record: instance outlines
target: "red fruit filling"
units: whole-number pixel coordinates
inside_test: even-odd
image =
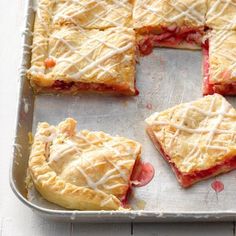
[[[162,155],[165,160],[169,163],[177,178],[180,183],[183,187],[189,187],[195,183],[202,180],[218,175],[218,174],[228,172],[236,168],[236,156],[231,157],[226,160],[207,169],[203,170],[198,170],[187,173],[184,173],[180,171],[177,167],[171,160],[170,156],[166,154],[160,144],[156,139],[151,129],[147,129],[148,133],[153,141],[155,146]]]
[[[163,27],[162,29],[163,33],[156,33],[154,29],[151,28],[153,27],[147,27],[148,34],[139,42],[139,49],[141,54],[143,55],[147,55],[151,53],[153,49],[154,46],[173,47],[177,47],[182,43],[188,43],[186,44],[201,46],[202,37],[203,31],[199,29],[195,28],[183,27]]]
[[[133,173],[132,172],[131,180],[132,184],[136,187],[141,187],[146,185],[153,179],[155,172],[154,168],[153,167],[150,163],[144,163],[140,160],[136,161]]]
[[[153,167],[150,163],[144,163],[139,159],[137,159],[133,168],[132,175],[131,173],[130,180],[130,185],[126,192],[126,194],[120,199],[124,208],[129,208],[128,201],[128,199],[132,192],[132,187],[131,189],[132,184],[134,187],[141,187],[146,185],[153,179],[155,172],[154,168]]]
[[[77,91],[87,91],[89,90],[101,92],[105,91],[110,92],[117,92],[123,94],[128,94],[132,93],[130,92],[128,87],[124,85],[110,85],[95,83],[91,83],[73,82],[66,82],[58,80],[56,80],[52,86],[51,88],[54,90],[59,91],[67,91],[72,89],[72,87]],[[135,91],[135,95],[138,95],[139,93],[137,89]]]

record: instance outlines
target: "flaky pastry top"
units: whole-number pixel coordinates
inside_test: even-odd
[[[209,37],[209,73],[210,83],[217,84],[231,84],[236,82],[236,60],[235,62],[236,56],[236,32],[234,31],[218,31],[214,30],[210,32]]]
[[[190,173],[210,168],[218,164],[222,164],[226,160],[236,155],[236,110],[227,102],[223,96],[217,94],[213,95],[207,96],[196,101],[181,104],[159,113],[155,113],[145,120],[154,134],[158,144],[166,155],[170,157],[170,161],[174,163],[178,170],[184,173]]]
[[[49,201],[70,209],[91,210],[113,210],[122,209],[122,203],[130,186],[130,179],[136,159],[139,158],[141,151],[141,145],[137,142],[123,137],[115,136],[111,136],[101,131],[95,132],[84,130],[76,133],[76,121],[70,118],[68,118],[57,126],[53,126],[46,123],[40,123],[36,132],[29,161],[29,171],[34,184],[43,197]]]

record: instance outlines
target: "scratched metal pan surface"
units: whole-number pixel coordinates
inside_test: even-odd
[[[26,12],[26,28],[23,38],[23,46],[22,71],[20,79],[18,114],[16,129],[16,135],[10,177],[11,186],[17,197],[26,205],[39,214],[52,219],[82,222],[98,222],[159,221],[163,222],[172,221],[197,221],[233,220],[236,215],[236,170],[216,178],[223,182],[225,187],[223,191],[217,194],[211,187],[212,179],[199,183],[188,189],[184,189],[179,186],[174,175],[167,164],[153,146],[145,131],[145,118],[155,111],[159,111],[183,102],[191,101],[202,96],[201,89],[202,76],[201,71],[201,52],[169,49],[157,49],[149,56],[141,58],[137,67],[137,86],[141,95],[134,97],[121,97],[94,95],[62,96],[33,95],[32,90],[24,75],[24,71],[29,67],[30,57],[30,49],[27,45],[31,44],[31,32],[34,19],[34,11],[33,2],[29,0]],[[155,169],[155,176],[151,183],[144,187],[134,189],[130,202],[133,210],[128,212],[114,211],[72,211],[61,208],[44,200],[35,189],[31,189],[29,201],[26,197],[25,180],[29,151],[28,132],[34,132],[38,122],[45,121],[55,125],[66,117],[73,117],[78,120],[78,129],[102,130],[113,135],[119,134],[139,141],[143,146],[142,157],[144,161],[151,162]],[[236,99],[230,97],[230,101],[236,106]]]

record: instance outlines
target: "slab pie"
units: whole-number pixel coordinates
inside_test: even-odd
[[[29,160],[29,172],[34,184],[36,188],[45,199],[68,209],[91,210],[123,210],[123,202],[126,198],[130,187],[130,180],[136,161],[139,160],[141,153],[141,146],[138,142],[122,137],[116,136],[112,136],[101,131],[93,131],[83,130],[76,133],[76,120],[68,118],[57,126],[50,125],[45,122],[39,124],[35,135],[31,153]]]
[[[183,187],[188,187],[197,182],[225,172],[227,172],[236,168],[236,110],[227,102],[225,98],[218,94],[206,96],[196,101],[181,104],[166,110],[159,113],[155,113],[146,119],[147,125],[147,131],[151,139],[156,147],[173,170],[178,180]]]
[[[134,5],[134,10],[133,14],[134,22],[134,27],[138,34],[137,40],[142,54],[148,54],[147,52],[151,46],[159,46],[181,48],[199,49],[201,47],[202,37],[204,32],[205,16],[207,9],[206,0],[201,0],[197,1],[191,0],[186,0],[182,1],[178,0],[161,0],[157,1],[153,0],[137,0]]]
[[[45,21],[46,25],[54,25],[52,26],[61,25],[75,25],[82,28],[87,29],[99,29],[101,30],[113,27],[132,27],[132,0],[59,0],[55,1],[47,0],[39,0],[38,7],[38,15],[39,17],[43,11],[48,15],[49,22]]]
[[[65,26],[53,29],[49,34],[42,29],[35,34],[33,43],[31,67],[27,73],[32,85],[36,92],[53,93],[64,93],[75,94],[82,91],[94,91],[104,93],[111,93],[129,95],[134,95],[138,93],[135,87],[135,34],[132,28],[112,28],[104,30],[89,30],[79,29],[75,26]]]
[[[204,75],[203,92],[205,95],[209,94],[218,93],[224,95],[236,95],[236,31],[212,30],[209,34],[208,40],[206,44],[203,48],[203,59]]]
[[[207,0],[207,4],[208,10],[206,16],[206,24],[209,28],[213,29],[224,30],[236,30],[236,0]]]

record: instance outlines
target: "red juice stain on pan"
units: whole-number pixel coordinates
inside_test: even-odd
[[[218,193],[224,190],[224,184],[220,181],[214,180],[216,181],[212,182],[211,186],[214,191]]]
[[[140,160],[138,160],[135,164],[134,172],[133,172],[131,177],[132,185],[135,187],[141,187],[146,185],[153,179],[155,172],[155,171],[153,167],[150,163],[147,162],[145,163]]]
[[[146,107],[148,110],[152,110],[152,105],[153,104],[149,103],[147,105],[146,103]]]

